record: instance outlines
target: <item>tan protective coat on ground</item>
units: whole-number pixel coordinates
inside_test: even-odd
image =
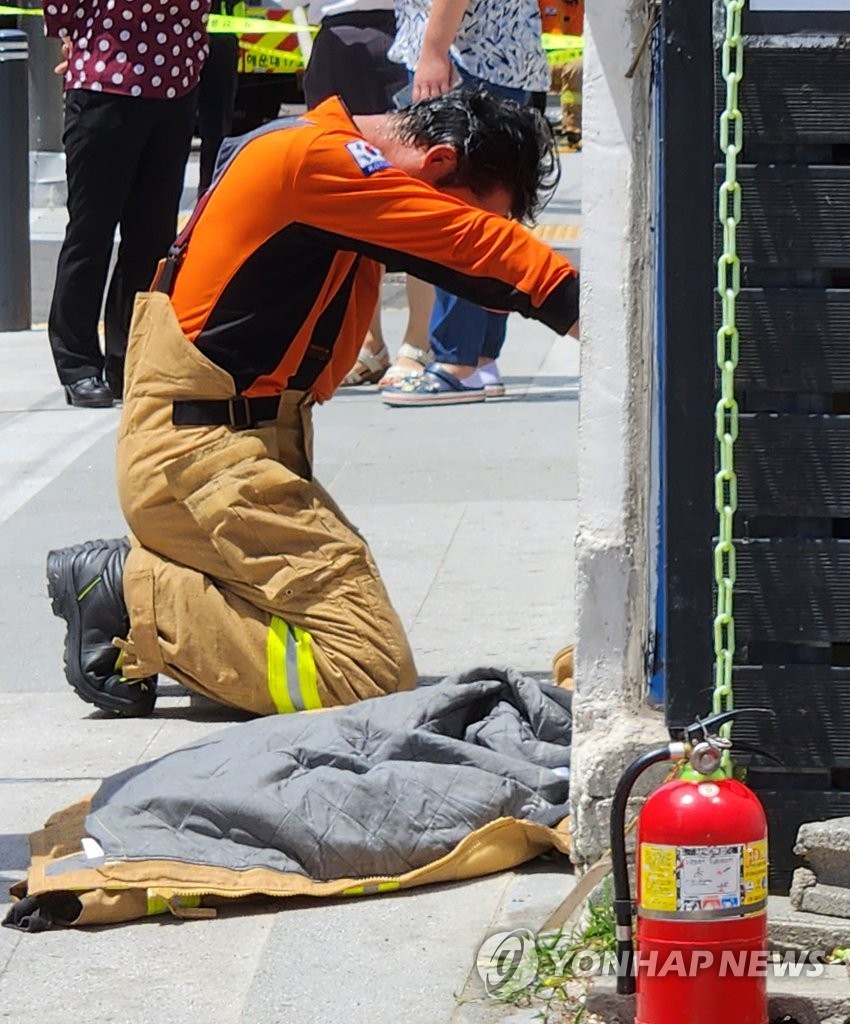
[[[51,864],[63,857],[78,857],[91,800],[83,800],[53,815],[42,830],[29,836],[32,859],[27,881],[12,888],[13,897],[71,890],[81,899],[82,911],[73,924],[79,926],[124,922],[168,911],[178,917],[215,916],[215,905],[257,895],[273,897],[306,896],[324,897],[372,895],[401,889],[472,878],[512,868],[553,848],[567,855],[571,848],[568,818],[554,828],[515,818],[499,818],[465,837],[451,852],[430,864],[394,877],[346,878],[322,881],[266,869],[235,870],[163,860],[123,861],[65,872],[56,879],[47,874]],[[196,906],[185,905],[191,896],[197,896]]]

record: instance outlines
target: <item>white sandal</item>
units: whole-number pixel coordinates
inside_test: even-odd
[[[389,367],[389,352],[384,344],[376,354],[363,347],[360,352],[354,367],[350,370],[341,383],[339,387],[357,386],[363,384],[371,384],[376,383],[383,378]]]
[[[434,352],[430,349],[421,349],[407,343],[402,343],[399,348],[396,359],[404,358],[416,361],[419,365],[418,368],[398,365],[397,361],[387,368],[378,382],[379,389],[398,384],[402,380],[421,376],[427,366],[434,361]]]

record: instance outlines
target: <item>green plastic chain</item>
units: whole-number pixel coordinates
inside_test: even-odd
[[[722,74],[726,84],[726,106],[719,119],[719,146],[725,157],[725,179],[719,187],[719,218],[723,228],[723,250],[717,261],[717,286],[722,308],[721,325],[717,333],[717,362],[720,372],[721,392],[715,410],[719,465],[715,480],[715,505],[718,515],[718,540],[714,550],[714,564],[717,589],[717,605],[714,623],[715,670],[713,712],[719,713],[733,708],[732,678],[735,647],[733,596],[736,573],[733,522],[737,504],[737,482],[734,466],[734,445],[738,435],[738,406],[735,398],[734,377],[738,361],[739,337],[736,321],[736,301],[740,288],[740,261],[737,254],[736,233],[741,217],[741,188],[737,178],[737,161],[743,147],[743,118],[738,106],[738,92],[743,73],[742,13],[745,0],[725,0],[726,32],[722,47]],[[732,729],[729,722],[720,732],[728,738]],[[724,752],[724,768],[729,769],[729,754]]]

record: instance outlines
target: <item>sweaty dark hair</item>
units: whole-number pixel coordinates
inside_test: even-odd
[[[521,106],[514,101],[496,98],[481,88],[452,90],[438,97],[417,102],[397,113],[396,131],[401,140],[419,147],[448,144],[459,154],[456,170],[438,184],[469,188],[476,196],[485,197],[498,186],[504,187],[512,197],[511,214],[517,220],[532,222],[553,193],[560,177],[560,167],[552,131],[544,117],[533,108]]]

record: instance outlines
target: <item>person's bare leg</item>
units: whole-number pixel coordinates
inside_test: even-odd
[[[382,311],[380,301],[376,307],[368,330],[363,342],[362,348],[374,355],[378,355],[385,346],[384,338],[382,328]]]
[[[381,379],[378,386],[382,388],[398,382],[403,374],[396,371],[420,372],[432,356],[429,343],[429,326],[434,297],[434,289],[432,285],[408,274],[406,278],[406,289],[408,309],[408,319],[400,349],[388,374]]]
[[[379,299],[368,330],[363,340],[362,349],[373,355],[378,355],[385,345],[382,327],[382,303]],[[385,268],[381,267],[380,285],[382,286],[385,272]],[[362,368],[358,363],[354,369]]]
[[[408,274],[406,278],[406,292],[408,308],[408,318],[402,343],[424,351],[429,350],[428,331],[434,296],[433,286]],[[364,347],[373,354],[377,354],[385,344],[381,322],[381,309],[379,304],[364,342]],[[417,368],[416,361],[402,357],[396,361],[398,365],[411,365],[411,368]]]
[[[380,300],[375,309],[372,320],[361,345],[360,355],[357,361],[342,382],[342,386],[354,386],[365,383],[375,383],[389,365],[389,355],[386,350],[382,327],[382,304]],[[381,281],[382,283],[385,268],[381,267]]]
[[[403,343],[425,350],[429,349],[429,326],[434,297],[434,287],[430,284],[407,274],[406,279],[406,290],[408,306],[408,318]]]

